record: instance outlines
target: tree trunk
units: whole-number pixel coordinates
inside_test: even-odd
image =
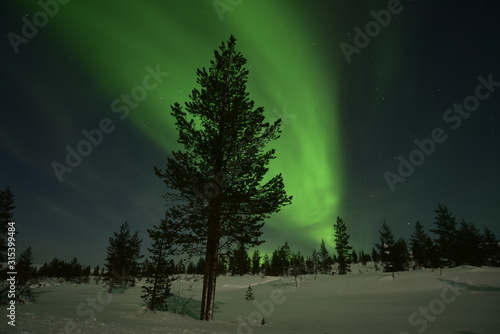
[[[215,299],[215,295],[217,274],[218,245],[218,239],[216,240],[208,240],[212,242],[207,243],[207,249],[205,261],[205,265],[202,296],[202,302],[200,319],[209,321],[213,320],[213,315]]]
[[[200,319],[209,321],[213,320],[213,314],[214,308],[217,273],[218,252],[220,237],[220,219],[218,213],[214,213],[209,224],[209,228],[206,248],[206,252],[204,273],[202,297],[202,302]]]
[[[221,233],[221,208],[222,206],[220,190],[216,185],[217,193],[211,201],[210,206],[211,208],[208,221],[208,230],[206,250],[203,289],[202,295],[201,320],[211,321],[213,318],[217,273],[219,244]],[[215,162],[214,175],[218,175],[222,170],[223,153],[221,152],[224,135],[224,124],[222,124],[219,136],[216,145],[218,151],[215,155]]]

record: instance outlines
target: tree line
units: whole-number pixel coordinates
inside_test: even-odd
[[[293,251],[286,241],[269,255],[254,247],[253,252],[243,241],[219,256],[216,268],[217,275],[232,275],[295,276],[310,274],[334,274],[343,275],[350,272],[350,265],[358,263],[366,265],[371,261],[378,269],[388,272],[392,272],[464,265],[481,266],[500,266],[500,250],[499,241],[491,230],[485,226],[482,232],[472,223],[462,219],[459,223],[444,205],[438,204],[434,218],[433,227],[428,230],[434,238],[427,233],[422,223],[417,222],[408,242],[403,236],[396,240],[390,226],[384,221],[379,230],[379,241],[375,243],[370,253],[361,250],[357,252],[350,245],[347,227],[342,218],[338,217],[332,229],[332,235],[335,242],[334,251],[330,252],[324,240],[308,255]],[[103,283],[111,294],[115,288],[121,289],[134,286],[141,279],[145,280],[142,297],[149,310],[168,310],[167,299],[172,296],[171,285],[179,274],[201,275],[205,273],[206,262],[204,257],[172,259],[176,252],[175,245],[169,241],[166,222],[147,230],[152,242],[147,259],[141,253],[141,245],[143,241],[139,236],[138,231],[132,232],[128,222],[124,222],[109,240],[104,266],[83,266],[75,257],[69,262],[55,258],[37,269],[33,264],[33,249],[29,247],[19,255],[17,262],[17,272],[19,301],[37,301],[30,286],[44,278],[57,278],[74,283],[90,283],[92,277],[96,284]],[[9,187],[0,192],[0,215],[4,223],[12,219],[14,207],[14,197]],[[2,250],[2,260],[6,259],[6,251]],[[5,288],[0,297],[5,302]],[[6,272],[5,267],[2,271],[2,277]],[[0,244],[6,243],[3,237]]]

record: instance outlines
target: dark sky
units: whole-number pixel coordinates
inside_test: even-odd
[[[185,103],[196,84],[196,69],[208,66],[215,49],[232,34],[236,36],[240,50],[248,60],[250,97],[265,110],[269,120],[284,116],[283,137],[275,144],[277,157],[272,163],[269,175],[283,172],[287,192],[295,197],[292,205],[270,219],[264,228],[262,249],[269,252],[288,240],[292,248],[309,254],[323,237],[333,250],[333,224],[337,215],[345,219],[355,249],[370,251],[384,218],[397,236],[409,237],[417,220],[431,229],[437,203],[445,204],[456,217],[492,228],[499,237],[500,169],[500,64],[499,59],[500,5],[492,1],[365,1],[236,1],[223,6],[228,1],[148,1],[119,1],[91,4],[74,1],[63,4],[48,1],[45,10],[35,1],[7,1],[0,4],[1,56],[0,189],[10,185],[16,197],[15,217],[20,251],[32,245],[37,263],[49,262],[54,256],[68,261],[75,256],[84,264],[102,264],[109,238],[125,220],[145,239],[144,246],[149,244],[146,231],[163,218],[165,186],[153,175],[153,166],[164,167],[168,154],[179,147],[170,107],[174,102]],[[57,176],[53,167],[65,164],[68,148],[87,154]],[[86,147],[84,130],[95,134],[95,144]],[[100,127],[108,132],[100,136],[91,131]],[[403,159],[416,166],[398,167]],[[424,143],[424,153],[414,141]],[[368,28],[368,37],[358,36]]]

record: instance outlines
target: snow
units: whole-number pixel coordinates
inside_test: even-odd
[[[85,285],[59,284],[54,281],[43,282],[42,286],[36,289],[40,296],[36,304],[16,305],[16,327],[9,326],[5,314],[0,325],[0,333],[38,334],[43,333],[101,333],[105,334],[124,333],[171,333],[175,334],[204,333],[216,334],[233,333],[416,333],[500,333],[500,268],[478,268],[468,266],[443,270],[443,276],[439,275],[439,270],[425,270],[396,273],[396,277],[392,278],[392,273],[378,273],[360,265],[352,268],[352,274],[342,276],[318,275],[316,282],[313,275],[303,276],[296,288],[294,278],[247,276],[237,277],[225,276],[219,277],[216,295],[215,318],[214,322],[203,322],[188,316],[162,312],[153,313],[145,311],[140,298],[141,292],[140,285],[110,296],[101,285],[91,284]],[[173,290],[191,301],[187,302],[186,313],[198,317],[202,280],[185,277],[173,284]],[[252,286],[255,300],[249,301],[243,299],[248,285]],[[262,317],[266,323],[261,325]]]

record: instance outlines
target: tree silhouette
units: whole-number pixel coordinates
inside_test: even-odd
[[[410,238],[410,244],[411,250],[416,267],[422,267],[426,268],[433,267],[435,263],[435,254],[434,245],[432,240],[425,231],[424,227],[421,223],[417,221],[415,225],[415,229],[413,233]]]
[[[37,272],[35,267],[33,265],[33,251],[31,247],[29,247],[20,254],[18,259],[16,268],[17,272],[16,281],[16,296],[17,300],[25,304],[26,301],[31,302],[36,302],[36,298],[32,291],[31,286],[34,282],[35,277]]]
[[[246,274],[250,271],[250,260],[247,253],[247,250],[241,241],[236,248],[230,252],[229,261],[229,270],[232,275],[238,275],[242,276]]]
[[[261,257],[260,253],[258,249],[255,249],[252,255],[251,266],[252,264],[252,275],[256,275],[260,273],[260,263]]]
[[[280,247],[274,251],[271,258],[270,269],[271,275],[278,276],[283,276],[287,275],[290,267],[291,254],[291,250],[289,245],[287,241],[285,241],[284,245]]]
[[[350,236],[347,233],[347,228],[341,217],[337,217],[337,221],[334,225],[334,231],[336,246],[338,266],[338,274],[343,275],[350,271],[350,252],[352,248],[349,244],[349,240]]]
[[[135,278],[140,272],[139,259],[143,257],[140,254],[140,248],[142,241],[138,236],[138,232],[131,234],[129,223],[125,222],[120,226],[120,230],[118,233],[114,232],[114,237],[109,237],[109,245],[107,248],[107,255],[105,263],[107,273],[105,278],[108,283],[109,292],[112,292],[115,282],[125,287],[127,287],[130,283],[132,286],[135,282]]]
[[[321,240],[321,241],[319,253],[318,256],[319,254],[321,264],[322,272],[324,273],[328,272],[327,271],[328,266],[331,264],[329,253],[326,247],[326,245],[324,239]]]
[[[500,266],[500,243],[493,232],[489,228],[485,227],[483,231],[482,236],[481,248],[483,253],[483,260],[485,265],[494,266]]]
[[[456,254],[457,265],[467,264],[474,266],[481,266],[483,262],[483,258],[484,254],[481,248],[482,236],[480,230],[476,227],[474,223],[468,222],[462,219],[460,222],[457,233],[457,237]]]
[[[446,206],[438,204],[438,207],[435,211],[436,215],[434,223],[436,227],[435,229],[430,229],[431,232],[436,234],[438,237],[437,241],[438,251],[445,264],[452,266],[456,265],[458,261],[456,257],[457,251],[457,226],[455,217],[449,212]]]
[[[184,151],[174,151],[167,159],[165,171],[154,167],[155,174],[164,181],[168,188],[165,198],[168,206],[166,219],[175,236],[175,243],[185,246],[184,251],[190,254],[205,255],[205,262],[200,319],[212,321],[219,254],[222,249],[229,250],[234,243],[243,242],[249,246],[260,244],[261,229],[266,219],[286,205],[291,203],[291,197],[286,195],[281,174],[271,177],[267,182],[263,182],[269,161],[275,157],[275,149],[267,150],[267,144],[280,137],[280,119],[271,124],[264,121],[264,108],[254,108],[254,102],[249,99],[246,87],[248,72],[244,67],[246,60],[236,49],[236,39],[232,35],[227,43],[222,43],[219,51],[215,50],[215,60],[210,61],[210,68],[197,71],[197,82],[202,89],[194,89],[190,96],[191,102],[185,103],[185,110],[176,102],[172,107],[172,112],[179,135],[178,142],[184,146]]]
[[[167,227],[165,222],[148,230],[149,237],[153,240],[151,247],[147,249],[150,251],[149,262],[144,274],[146,277],[146,283],[149,284],[142,287],[143,295],[140,297],[145,301],[147,309],[154,311],[158,310],[163,311],[168,311],[167,298],[171,296],[171,280],[170,276],[175,269],[175,265],[172,261],[168,261],[168,256],[173,253],[172,245],[166,236],[169,234],[166,231]]]

